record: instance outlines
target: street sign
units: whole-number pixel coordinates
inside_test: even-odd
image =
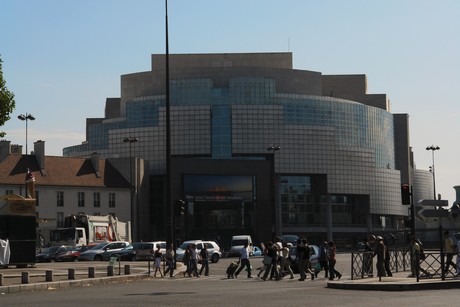
[[[436,200],[426,199],[422,199],[417,202],[417,205],[426,206],[443,207],[447,207],[448,205],[448,200]]]
[[[449,213],[449,211],[444,209],[430,209],[427,208],[420,210],[418,213],[423,216],[428,218],[429,217],[448,217]]]

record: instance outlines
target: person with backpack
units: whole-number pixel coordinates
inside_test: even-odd
[[[301,239],[301,244],[299,249],[298,247],[299,257],[299,270],[300,276],[299,281],[304,281],[306,278],[306,272],[310,273],[311,277],[311,280],[314,280],[315,276],[310,267],[310,258],[311,252],[310,247],[306,238],[302,238],[304,239]]]

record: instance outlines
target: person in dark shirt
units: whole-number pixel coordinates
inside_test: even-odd
[[[200,252],[201,264],[201,268],[199,274],[200,275],[202,275],[203,270],[205,270],[205,276],[209,276],[209,257],[207,247],[205,242],[204,245]]]

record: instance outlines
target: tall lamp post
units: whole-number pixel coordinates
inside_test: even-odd
[[[171,131],[170,104],[170,80],[169,57],[169,42],[168,19],[168,2],[169,1],[165,0],[165,68],[165,82],[166,84],[165,89],[166,93],[165,98],[165,126],[166,140],[165,144],[166,146],[165,150],[166,160],[166,172],[165,181],[166,179],[165,188],[166,188],[165,197],[166,208],[169,208],[169,218],[167,224],[169,224],[169,233],[166,237],[169,244],[175,244],[174,239],[175,228],[175,224],[174,207],[172,202],[171,165]],[[177,249],[177,245],[173,248]]]
[[[18,117],[19,120],[24,121],[25,121],[26,125],[26,161],[27,169],[28,167],[28,157],[27,159],[28,151],[28,121],[31,120],[31,121],[35,120],[35,117],[31,114],[26,113],[24,116],[24,114],[20,114]]]
[[[433,192],[434,198],[436,201],[436,192],[435,175],[435,170],[434,153],[435,151],[440,149],[440,147],[439,146],[431,145],[426,148],[426,150],[431,150],[432,152],[432,165],[431,170],[433,177]]]
[[[275,171],[275,152],[281,150],[281,146],[276,146],[272,145],[268,147],[267,148],[268,151],[272,152],[272,181],[274,194],[275,224],[275,236],[279,236],[282,235],[282,231],[281,220],[282,220],[281,213],[281,205],[279,201],[278,200],[278,182],[277,177]]]
[[[134,237],[134,223],[133,219],[134,219],[135,212],[133,204],[134,188],[132,181],[133,177],[132,172],[133,172],[132,163],[132,144],[137,142],[140,140],[136,137],[128,137],[123,139],[124,144],[125,143],[129,143],[129,172],[130,192],[130,196],[131,216],[131,233],[133,237],[133,241],[135,237],[136,238],[137,240],[137,233]],[[136,217],[136,226],[138,223],[138,221]],[[137,207],[136,210],[138,209]]]

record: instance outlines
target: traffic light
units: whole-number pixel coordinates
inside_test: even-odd
[[[411,203],[411,195],[410,186],[407,184],[402,184],[401,186],[401,190],[402,204],[406,205],[410,205]]]
[[[176,209],[175,207],[176,216],[180,216],[185,214],[186,207],[186,203],[182,200],[177,200],[176,203]]]

